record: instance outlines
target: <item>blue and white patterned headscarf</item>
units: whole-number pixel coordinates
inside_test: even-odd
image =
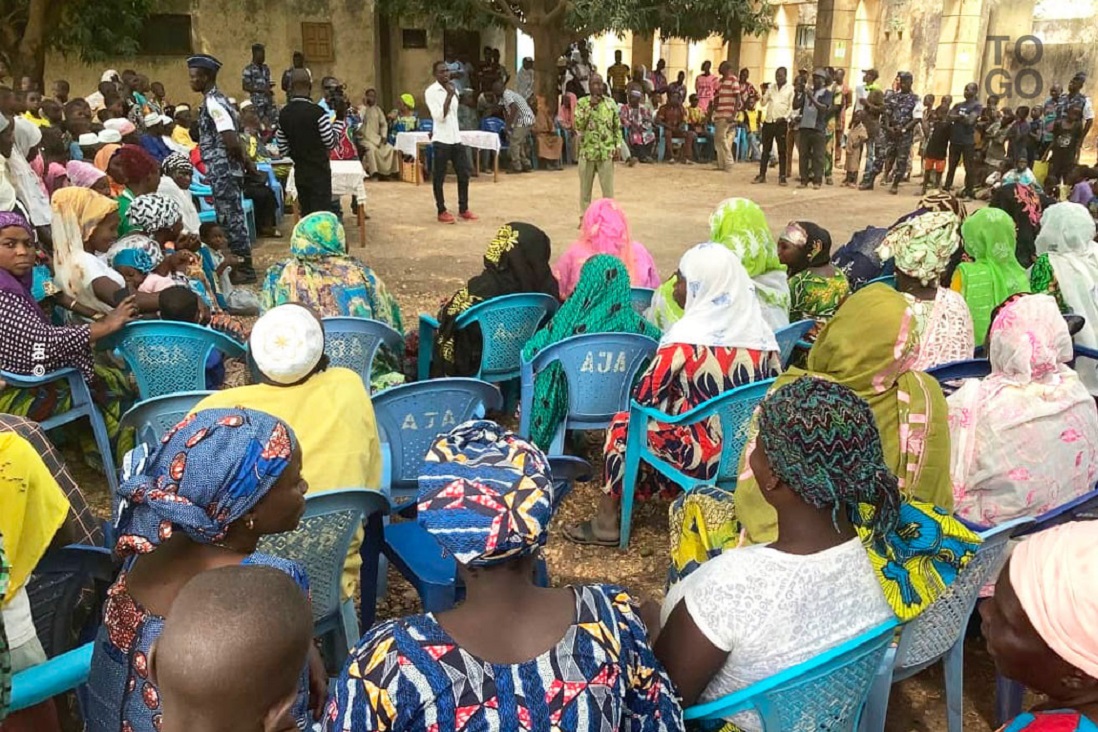
[[[660,342],[661,346],[679,343],[713,347],[743,348],[766,352],[779,350],[773,331],[764,319],[756,293],[756,286],[737,256],[722,244],[707,242],[692,247],[681,258],[678,270],[686,281],[687,292],[683,316],[665,332]]]
[[[546,543],[549,519],[553,516],[553,482],[547,459],[538,448],[495,423],[484,420],[473,420],[460,425],[439,439],[428,452],[419,482],[418,521],[460,564],[472,566],[490,566],[533,553]]]
[[[204,410],[191,414],[169,431],[153,450],[142,444],[126,455],[123,468],[123,481],[118,491],[121,502],[116,524],[118,539],[116,550],[120,555],[149,553],[179,529],[198,543],[213,543],[223,539],[230,525],[248,513],[275,485],[289,463],[297,442],[290,426],[270,415],[250,408]]]

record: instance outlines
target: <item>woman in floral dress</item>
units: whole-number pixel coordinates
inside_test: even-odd
[[[833,316],[851,291],[844,272],[830,263],[831,239],[828,231],[812,222],[804,221],[794,221],[789,223],[778,239],[778,255],[789,274],[790,303],[789,314],[791,322],[809,319],[816,321],[816,325],[808,335],[807,340],[814,340],[816,332]]]

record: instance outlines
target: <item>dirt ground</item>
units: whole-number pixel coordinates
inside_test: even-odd
[[[479,270],[484,249],[498,226],[509,221],[527,221],[541,227],[551,236],[555,258],[576,238],[579,218],[578,179],[575,166],[514,176],[502,173],[495,185],[489,173],[473,180],[470,189],[471,207],[480,220],[447,226],[436,223],[430,184],[415,186],[401,182],[367,183],[366,247],[360,249],[357,227],[350,215],[345,216],[350,253],[370,264],[401,303],[406,331],[414,328],[418,312],[436,312],[439,302]],[[673,272],[682,251],[708,237],[708,216],[719,201],[730,196],[747,196],[761,205],[775,234],[791,219],[810,219],[830,230],[836,250],[855,231],[870,225],[886,226],[916,206],[918,182],[904,185],[896,197],[883,190],[862,193],[837,186],[816,190],[779,187],[773,174],[768,185],[752,185],[757,165],[739,164],[731,173],[720,173],[707,166],[641,165],[631,168],[618,164],[615,173],[615,191],[628,216],[633,237],[651,251],[663,276]],[[668,548],[666,503],[658,500],[636,506],[632,543],[627,550],[577,547],[562,539],[560,528],[593,513],[599,489],[596,482],[576,486],[552,529],[546,553],[553,584],[615,582],[643,598],[662,599]],[[888,732],[946,731],[946,708],[941,669],[936,667],[897,685],[891,695]],[[964,717],[969,732],[991,731],[994,719],[994,671],[981,639],[966,643]],[[420,611],[414,590],[391,570],[388,595],[379,602],[379,619]],[[84,469],[76,455],[68,458],[94,506],[106,515],[107,495],[103,478]],[[285,256],[292,220],[284,221],[281,240],[263,240],[255,252],[257,271]],[[601,440],[592,435],[586,446],[598,477],[601,472]],[[456,212],[456,184],[452,175],[446,183],[447,200]]]

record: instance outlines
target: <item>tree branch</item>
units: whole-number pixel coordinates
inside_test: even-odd
[[[504,21],[516,28],[526,31],[526,22],[515,13],[508,0],[492,0],[485,5],[487,12],[495,17]],[[502,11],[498,9],[502,7]]]
[[[572,0],[559,0],[554,7],[546,16],[544,22],[547,24],[555,23],[559,20],[568,12],[572,5]]]

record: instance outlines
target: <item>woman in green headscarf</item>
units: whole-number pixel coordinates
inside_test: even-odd
[[[746,198],[730,198],[721,202],[710,218],[710,241],[722,244],[737,255],[753,282],[765,322],[775,331],[789,325],[790,292],[785,267],[779,259],[777,245],[761,207]],[[673,294],[676,279],[673,275],[655,292],[649,318],[664,332],[683,315],[683,310],[676,304]]]
[[[777,378],[772,391],[807,375],[846,385],[870,405],[879,431],[886,465],[897,477],[905,502],[901,521],[906,535],[891,538],[888,546],[869,547],[871,561],[880,574],[887,599],[902,621],[915,616],[948,586],[958,568],[967,562],[978,540],[952,517],[953,497],[950,479],[950,440],[947,405],[937,381],[924,373],[909,370],[920,352],[912,310],[904,296],[885,284],[866,286],[849,298],[820,333],[808,357],[807,369],[791,368]],[[672,581],[679,580],[703,562],[741,543],[758,544],[775,541],[778,531],[775,512],[762,495],[757,482],[748,468],[747,458],[755,442],[750,441],[741,460],[742,472],[733,496],[711,487],[686,493],[672,508]]]
[[[290,240],[291,258],[270,267],[264,280],[261,296],[261,305],[264,312],[282,304],[296,303],[308,306],[324,317],[347,316],[365,318],[382,322],[399,332],[403,332],[401,312],[397,302],[371,268],[347,253],[345,229],[337,216],[330,212],[315,212],[301,219],[294,228]],[[404,382],[399,363],[402,354],[389,354],[383,349],[379,354],[372,371],[372,387],[376,390]]]
[[[388,140],[389,144],[395,144],[396,136],[398,132],[412,132],[418,130],[418,116],[415,108],[416,106],[415,98],[410,93],[403,93],[397,101],[397,108],[391,111],[388,116],[389,123]]]
[[[635,333],[658,339],[661,333],[636,312],[631,305],[630,281],[629,274],[621,260],[611,255],[598,254],[585,262],[575,289],[547,325],[537,331],[524,347],[523,358],[528,361],[548,346],[576,335],[591,333]],[[555,363],[535,377],[533,408],[530,439],[541,449],[547,451],[568,407],[567,381],[560,365]]]
[[[992,311],[1012,295],[1031,292],[1028,275],[1016,259],[1016,231],[1013,219],[1004,211],[993,208],[984,208],[969,216],[961,226],[964,250],[974,261],[960,264],[954,274],[951,287],[965,298],[972,316],[976,346],[983,345],[991,322]]]

